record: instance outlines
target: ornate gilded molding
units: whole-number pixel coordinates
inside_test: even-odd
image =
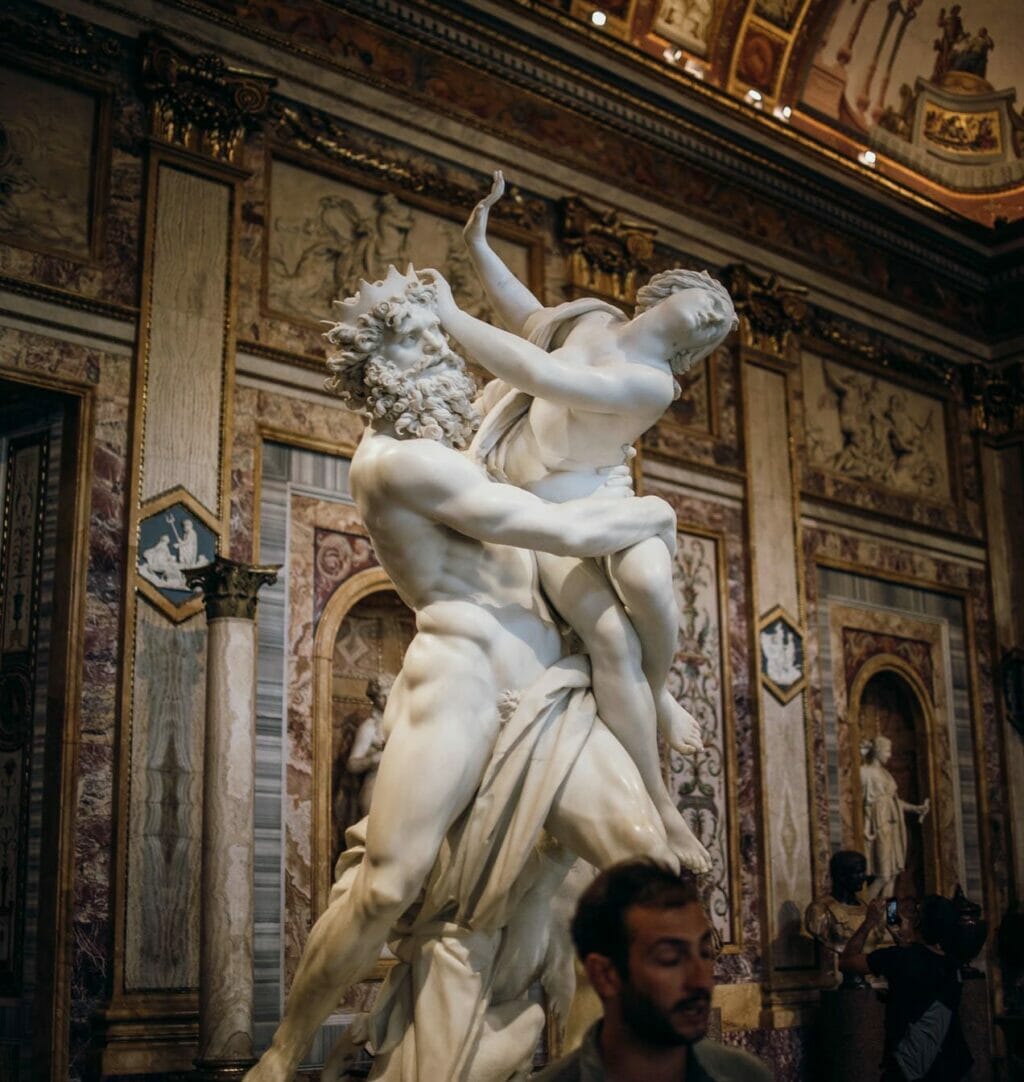
[[[656,230],[628,220],[617,209],[596,210],[577,195],[561,200],[559,230],[561,242],[566,250],[569,287],[574,297],[586,294],[597,294],[615,302],[633,304],[639,280],[647,277],[653,255]]]
[[[150,99],[149,118],[151,135],[164,141],[231,164],[238,164],[246,134],[260,125],[269,105],[269,95],[277,79],[242,69],[229,67],[222,58],[212,54],[190,54],[157,32],[144,35],[142,46],[142,87]]]
[[[10,10],[0,12],[0,41],[5,49],[18,55],[28,54],[51,61],[55,60],[97,75],[107,74],[122,58],[121,44],[117,39],[102,29],[72,15],[47,8],[34,6],[21,12]]]
[[[964,382],[967,401],[971,411],[972,430],[993,437],[1024,434],[1024,364],[1018,363],[995,371],[976,364],[964,370]]]
[[[257,607],[258,592],[262,586],[274,584],[281,565],[251,565],[234,561],[223,557],[217,557],[214,561],[202,567],[186,571],[184,575],[189,587],[201,589],[208,619],[228,618],[255,619]]]
[[[956,364],[936,355],[922,351],[811,305],[803,334],[804,343],[815,340],[829,345],[847,354],[896,373],[929,383],[937,384],[957,395],[960,390],[959,376],[960,370]]]
[[[472,186],[458,182],[446,175],[442,167],[421,157],[416,160],[384,145],[367,133],[351,126],[342,126],[333,119],[314,110],[289,104],[275,103],[271,112],[272,133],[281,145],[321,156],[330,161],[380,182],[435,199],[451,206],[471,208],[489,187],[490,178],[481,176]],[[542,229],[548,219],[545,201],[527,195],[514,185],[508,185],[504,198],[492,209],[492,218],[531,231]]]
[[[787,358],[796,339],[805,327],[809,312],[806,287],[784,286],[775,274],[763,274],[737,262],[723,269],[722,278],[732,297],[740,325],[741,341],[743,345],[780,358]]]

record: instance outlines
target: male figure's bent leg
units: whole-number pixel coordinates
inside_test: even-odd
[[[283,1082],[294,1074],[317,1029],[337,1003],[343,991],[370,970],[391,927],[414,900],[432,866],[447,830],[473,797],[490,754],[499,724],[490,663],[467,642],[452,643],[419,635],[407,652],[401,681],[389,700],[386,720],[394,725],[380,763],[367,829],[366,852],[350,890],[335,899],[314,925],[301,957],[282,1020],[270,1046],[246,1082]]]

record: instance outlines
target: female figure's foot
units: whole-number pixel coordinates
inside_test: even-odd
[[[695,717],[691,714],[674,699],[667,688],[663,688],[657,699],[657,721],[660,732],[671,748],[680,754],[688,756],[695,755],[704,749],[699,724]]]

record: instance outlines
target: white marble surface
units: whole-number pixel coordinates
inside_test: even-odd
[[[200,972],[200,1062],[251,1058],[252,1054],[253,956],[253,844],[255,664],[255,625],[250,619],[218,618],[208,622],[210,663],[208,667],[203,818],[202,917]]]

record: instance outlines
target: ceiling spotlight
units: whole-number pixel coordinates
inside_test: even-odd
[[[790,119],[792,114],[792,110],[790,106],[786,105],[781,107],[777,106],[773,109],[773,115],[778,119],[784,122],[788,122]]]
[[[703,80],[705,76],[704,68],[696,61],[692,58],[688,58],[684,65],[684,71],[695,78]]]
[[[683,53],[680,48],[667,47],[663,53],[663,58],[670,63],[677,63],[682,57]]]
[[[599,9],[595,9],[591,15],[591,21],[595,26],[602,27],[607,23],[607,16],[605,12]]]
[[[875,152],[873,150],[867,149],[858,154],[857,159],[862,164],[869,167],[873,167],[876,165],[877,159]]]
[[[763,106],[763,97],[761,93],[755,89],[751,88],[747,92],[745,97],[748,103],[760,110]]]

